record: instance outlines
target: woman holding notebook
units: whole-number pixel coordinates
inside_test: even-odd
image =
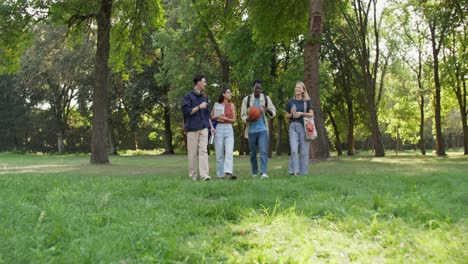
[[[217,175],[218,179],[237,179],[233,174],[233,161],[234,139],[234,133],[232,124],[236,123],[236,112],[234,104],[231,101],[232,94],[229,88],[222,89],[218,98],[218,102],[214,104],[211,114],[211,119],[217,121],[216,132],[214,138],[214,145],[216,154],[217,168]]]

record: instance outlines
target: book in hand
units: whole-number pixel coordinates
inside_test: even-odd
[[[214,105],[213,116],[215,116],[215,117],[220,115],[224,115],[224,105],[219,103],[215,103]]]

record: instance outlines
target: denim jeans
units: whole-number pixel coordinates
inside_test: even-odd
[[[218,123],[216,127],[216,132],[214,140],[214,145],[216,154],[217,168],[217,177],[221,178],[224,177],[225,173],[233,173],[233,159],[234,139],[234,135],[233,128],[231,124],[224,124]]]
[[[261,174],[267,173],[267,164],[268,160],[267,153],[268,135],[267,131],[259,131],[261,132],[249,133],[248,137],[250,154],[250,159],[253,176],[258,174],[257,152],[257,148],[260,153],[260,164]]]
[[[298,173],[302,175],[308,174],[309,154],[309,148],[310,142],[306,140],[305,132],[304,127],[301,123],[295,122],[291,122],[289,128],[289,133],[290,147],[291,153],[289,159],[289,167],[288,171],[290,174],[294,173]]]

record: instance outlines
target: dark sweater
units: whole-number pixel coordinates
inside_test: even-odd
[[[296,112],[309,112],[312,108],[312,104],[310,100],[306,101],[306,105],[307,109],[304,109],[304,101],[302,100],[297,100],[293,98],[291,99],[289,99],[286,106],[286,112],[291,113],[291,110],[294,104],[296,107]],[[298,118],[292,118],[291,117],[290,122],[296,122],[302,124],[303,124],[303,118],[302,116]]]
[[[205,128],[209,128],[209,121],[210,115],[209,108],[210,110],[208,97],[202,94],[198,94],[193,90],[184,95],[182,99],[182,110],[184,118],[184,130],[188,132],[193,131],[197,131],[201,130]],[[200,110],[195,112],[196,113],[191,114],[193,108],[199,105],[204,102],[207,102],[208,104],[206,108]]]

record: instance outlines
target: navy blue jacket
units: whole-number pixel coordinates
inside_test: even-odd
[[[191,131],[198,131],[210,127],[209,123],[210,115],[209,109],[210,109],[208,97],[202,94],[198,94],[193,90],[184,95],[182,99],[182,110],[184,118],[184,130],[188,132]],[[208,104],[206,108],[200,110],[195,112],[196,113],[190,114],[193,108],[199,105],[204,102],[207,102]]]

